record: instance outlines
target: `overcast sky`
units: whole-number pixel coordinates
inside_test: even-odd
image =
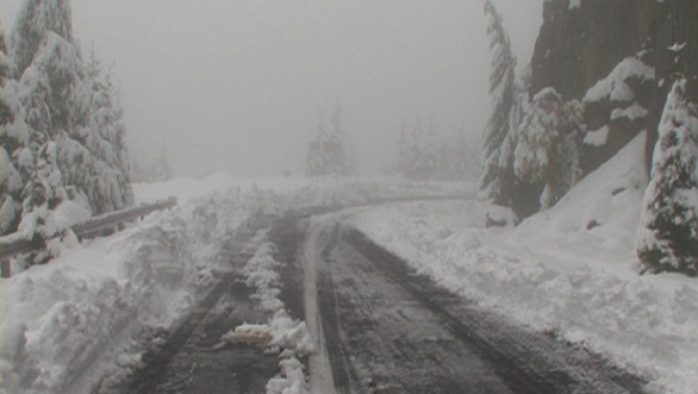
[[[166,144],[173,167],[179,175],[193,175],[205,169],[223,171],[242,178],[277,176],[287,169],[298,175],[303,172],[307,143],[316,135],[319,122],[328,123],[337,102],[341,103],[344,125],[350,149],[363,173],[377,173],[392,159],[401,124],[420,120],[423,125],[432,122],[444,138],[451,138],[463,127],[476,138],[480,136],[490,109],[487,93],[490,62],[482,0],[202,0],[72,0],[74,32],[85,54],[92,46],[105,67],[111,67],[112,77],[121,93],[131,150],[138,154],[153,156]],[[496,0],[520,63],[528,63],[541,22],[542,0]],[[0,12],[5,32],[11,29],[22,0],[1,0]]]

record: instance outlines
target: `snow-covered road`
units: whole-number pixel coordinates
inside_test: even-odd
[[[315,352],[302,360],[310,386],[290,393],[298,394],[308,392],[322,394],[349,393],[600,393],[639,393],[642,382],[586,351],[560,342],[548,336],[524,329],[505,317],[484,309],[444,289],[424,275],[418,275],[401,260],[375,244],[352,226],[355,211],[345,211],[321,215],[299,214],[278,218],[264,239],[274,245],[274,259],[279,261],[280,286],[278,296],[288,314],[294,319],[305,320],[315,344]],[[228,274],[176,332],[157,348],[152,358],[144,357],[146,365],[125,392],[170,394],[177,393],[229,392],[233,393],[274,392],[267,383],[279,372],[276,354],[265,354],[262,348],[238,342],[220,343],[227,331],[243,323],[262,324],[266,317],[250,296],[254,291],[235,278],[243,263],[240,258],[249,259],[250,253],[239,255]]]
[[[546,336],[524,331],[504,318],[483,310],[441,288],[426,277],[413,274],[405,263],[378,247],[356,230],[342,226],[341,219],[327,217],[313,222],[307,235],[297,237],[306,240],[301,256],[306,272],[306,315],[311,330],[317,339],[318,351],[310,360],[311,384],[317,393],[601,393],[639,393],[639,382],[584,351],[567,346]]]

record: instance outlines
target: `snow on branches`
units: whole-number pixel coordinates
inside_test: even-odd
[[[637,251],[642,270],[650,272],[672,271],[679,272],[693,276],[698,276],[698,103],[687,94],[688,80],[682,79],[675,82],[667,99],[658,132],[659,138],[654,150],[651,178],[644,197],[644,207],[638,232]]]
[[[487,32],[490,40],[490,50],[492,57],[490,81],[490,94],[492,98],[492,112],[484,132],[483,171],[480,182],[480,188],[486,198],[500,199],[501,195],[500,178],[501,173],[500,160],[500,149],[510,131],[509,117],[514,101],[514,87],[516,59],[512,53],[510,39],[502,24],[502,18],[492,3],[488,0],[485,5],[485,13],[489,19]]]
[[[48,223],[53,210],[65,199],[83,205],[86,210],[98,214],[127,207],[134,202],[128,174],[128,159],[125,143],[125,128],[118,96],[107,77],[102,76],[94,58],[90,66],[84,63],[80,49],[72,37],[69,0],[27,0],[20,14],[7,49],[8,56],[2,53],[2,114],[0,140],[2,160],[0,197],[2,201],[0,212],[2,235],[24,228],[38,233],[42,223]],[[19,225],[22,221],[35,222],[39,225]],[[38,220],[35,212],[42,212]]]
[[[534,97],[530,110],[526,115],[517,132],[517,143],[514,153],[514,170],[517,177],[531,183],[544,183],[545,187],[540,198],[540,204],[543,209],[551,207],[579,180],[582,174],[580,164],[580,149],[582,138],[582,113],[581,104],[577,101],[564,102],[560,94],[552,88],[545,88]]]

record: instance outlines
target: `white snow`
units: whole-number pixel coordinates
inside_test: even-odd
[[[687,42],[684,42],[680,44],[677,42],[671,46],[667,48],[669,50],[673,52],[680,52],[687,44]]]
[[[609,126],[605,126],[600,129],[592,131],[586,132],[583,142],[584,144],[596,146],[601,146],[606,145],[609,131]]]
[[[632,91],[628,86],[625,81],[631,78],[635,78],[646,81],[655,79],[655,69],[647,65],[640,60],[634,57],[629,57],[620,62],[607,77],[599,81],[591,88],[587,92],[582,102],[597,102],[610,97],[611,101],[626,102],[632,101],[635,97]]]
[[[261,309],[273,313],[267,324],[243,324],[223,335],[221,340],[234,343],[249,342],[265,345],[269,351],[279,353],[281,374],[271,379],[267,385],[267,394],[301,394],[309,392],[309,388],[302,365],[296,358],[309,355],[315,351],[314,344],[305,322],[292,319],[288,314],[283,303],[278,297],[281,285],[278,270],[281,264],[272,257],[276,252],[274,245],[270,243],[263,243],[244,268],[242,272],[246,279],[246,284],[255,288],[256,292],[250,298],[259,302]],[[261,239],[263,235],[256,238]]]
[[[315,206],[332,206],[367,203],[372,200],[395,197],[406,198],[410,197],[441,196],[447,195],[461,197],[472,193],[476,183],[464,182],[415,182],[396,177],[354,178],[333,178],[329,177],[317,178],[269,178],[253,180],[238,180],[220,172],[202,180],[181,178],[165,182],[133,184],[137,204],[150,203],[173,196],[181,202],[186,202],[214,193],[228,192],[228,193],[272,199],[274,204],[281,205],[285,208],[295,208]]]
[[[114,375],[139,366],[138,354],[129,350],[130,340],[146,326],[168,328],[178,320],[213,281],[212,271],[219,263],[219,244],[244,225],[252,209],[233,199],[212,196],[207,199],[182,205],[169,212],[156,213],[123,232],[80,244],[75,241],[56,244],[61,250],[60,256],[45,265],[36,266],[1,280],[0,294],[3,304],[0,319],[0,368],[2,379],[0,392],[10,394],[57,393],[85,393],[104,374]],[[78,207],[65,205],[55,215],[59,220],[74,221],[78,216]],[[201,214],[202,207],[215,213],[212,220]],[[202,234],[211,234],[207,241]]]
[[[25,271],[13,267],[13,277],[0,279],[0,294],[3,304],[0,319],[0,365],[2,394],[74,393],[79,394],[90,392],[97,381],[115,382],[142,365],[141,350],[132,341],[147,327],[169,329],[180,320],[215,281],[214,270],[219,267],[222,243],[247,225],[250,217],[260,212],[277,213],[284,210],[316,206],[337,206],[341,204],[362,204],[388,197],[455,195],[472,195],[473,184],[417,183],[392,178],[360,179],[318,179],[290,178],[250,181],[239,181],[218,173],[204,180],[179,179],[152,185],[134,185],[137,203],[150,202],[174,195],[179,198],[179,205],[170,211],[154,213],[114,235],[80,243],[74,238],[57,239],[50,246],[61,253],[46,265],[33,266]],[[270,318],[263,327],[244,326],[230,333],[228,340],[248,338],[256,331],[261,342],[269,332],[267,345],[280,351],[282,376],[269,382],[269,393],[302,393],[304,379],[296,357],[311,352],[314,346],[304,322],[291,319],[278,298],[278,263],[271,258],[272,246],[264,244],[261,233],[257,240],[260,251],[247,268],[248,281],[259,289],[254,298],[268,311]],[[57,231],[86,218],[89,213],[79,202],[64,202],[49,218],[54,222],[49,227]]]
[[[648,110],[643,107],[636,102],[633,102],[629,107],[623,108],[616,108],[612,111],[610,120],[616,120],[620,118],[626,118],[632,121],[645,117],[649,114]]]
[[[634,245],[643,191],[647,183],[643,163],[644,137],[638,136],[612,159],[580,182],[553,208],[529,218],[516,228],[484,228],[486,207],[480,202],[427,202],[396,204],[362,211],[355,219],[355,225],[377,242],[402,257],[414,268],[462,295],[534,329],[552,333],[565,340],[582,345],[611,359],[619,365],[648,378],[650,392],[668,394],[694,394],[698,383],[698,282],[690,278],[674,274],[639,276]]]

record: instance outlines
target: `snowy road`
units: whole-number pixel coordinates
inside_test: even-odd
[[[306,282],[306,289],[316,287],[317,312],[306,314],[308,323],[319,339],[320,350],[316,356],[311,356],[311,381],[316,393],[630,393],[639,392],[639,383],[583,351],[570,348],[547,337],[528,333],[508,323],[502,318],[481,310],[440,288],[428,279],[411,273],[403,262],[376,246],[356,230],[343,227],[340,222],[330,220],[312,225],[306,240],[302,263],[311,274],[306,276],[306,281],[316,279],[315,287]],[[331,370],[331,378],[316,375]],[[314,303],[306,301],[306,308]]]
[[[585,352],[557,342],[548,337],[523,331],[499,316],[495,316],[440,288],[427,278],[413,274],[402,261],[376,246],[359,232],[343,225],[342,214],[308,218],[304,215],[288,216],[277,221],[268,236],[278,249],[277,259],[283,263],[280,273],[283,282],[280,297],[292,317],[305,320],[316,343],[317,352],[306,360],[312,393],[324,394],[345,393],[532,393],[588,393],[639,393],[639,382]],[[248,297],[252,290],[236,279],[235,271],[228,273],[197,310],[161,346],[125,393],[264,393],[266,381],[278,372],[278,361],[275,355],[265,355],[262,348],[236,344],[216,346],[222,334],[243,322],[255,322],[264,319]],[[241,261],[232,265],[239,268]]]

